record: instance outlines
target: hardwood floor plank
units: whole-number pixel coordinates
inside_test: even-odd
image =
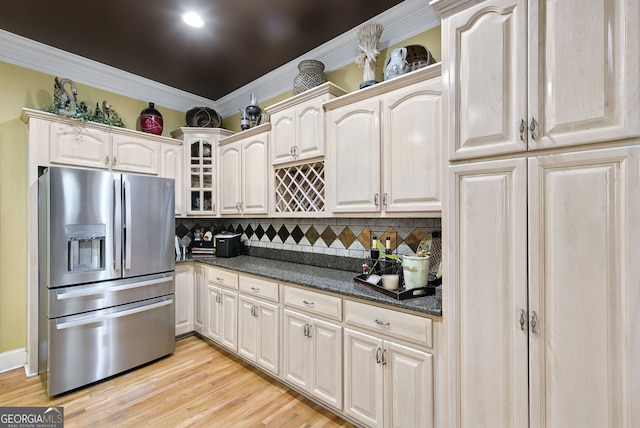
[[[303,427],[352,427],[352,425],[235,357],[194,336],[177,341],[174,354],[132,371],[57,397],[48,398],[39,377],[26,378],[23,368],[0,374],[0,406],[64,406],[65,427],[138,427],[142,426],[165,427]]]

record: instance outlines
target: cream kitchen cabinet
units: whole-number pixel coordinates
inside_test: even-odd
[[[347,415],[369,427],[394,427],[398,426],[430,428],[434,426],[433,401],[433,358],[432,354],[355,330],[344,328],[344,387],[345,401],[344,410]]]
[[[262,368],[276,375],[279,373],[280,321],[280,309],[277,303],[279,298],[279,284],[268,280],[244,275],[240,275],[239,280],[240,295],[239,300],[238,325],[238,354]],[[273,303],[266,301],[270,299]]]
[[[239,298],[238,329],[238,354],[246,359],[255,363],[265,370],[277,375],[279,370],[279,334],[279,306],[241,294]]]
[[[233,132],[219,128],[205,128],[183,127],[171,133],[174,138],[182,139],[184,146],[184,167],[186,172],[185,201],[187,216],[211,216],[217,213],[218,200],[217,187],[217,175],[216,154],[218,143],[221,139],[231,136]]]
[[[294,287],[288,286],[284,289],[285,308],[283,314],[283,360],[282,377],[288,382],[307,392],[317,399],[337,410],[342,411],[342,327],[340,323],[342,316],[342,302],[340,298]]]
[[[175,281],[175,314],[176,336],[189,333],[194,330],[194,272],[192,266],[188,265],[176,266],[174,277]]]
[[[324,102],[346,93],[346,92],[332,83],[328,82],[266,108],[266,112],[270,115],[271,127],[271,158],[273,166],[291,162],[298,162],[324,156],[324,146],[325,142],[324,129],[324,112],[322,106]]]
[[[447,294],[443,310],[447,314],[450,363],[449,421],[451,427],[627,427],[640,426],[640,409],[633,404],[640,401],[640,368],[634,362],[640,360],[640,332],[635,313],[640,300],[638,260],[640,255],[640,141],[633,145],[464,164],[450,167],[448,218],[450,229],[448,244]]]
[[[175,216],[184,216],[186,213],[184,197],[184,185],[183,148],[181,145],[170,145],[166,144],[161,146],[160,151],[160,174],[162,177],[174,179],[175,191]]]
[[[199,334],[205,335],[206,327],[206,303],[207,281],[205,268],[197,264],[192,267],[193,272],[194,290],[194,331]]]
[[[237,352],[237,340],[238,334],[237,330],[238,320],[238,275],[237,273],[217,268],[207,267],[206,316],[206,325],[205,336],[232,351]]]
[[[439,65],[433,65],[356,93],[334,99],[324,104],[327,114],[327,199],[332,212],[336,214],[348,213],[352,214],[371,213],[394,215],[411,213],[440,212],[442,202],[441,116],[440,91],[441,82]]]
[[[220,207],[220,214],[225,215],[268,215],[268,191],[270,179],[270,169],[268,165],[268,147],[270,124],[264,124],[232,136],[220,141],[219,146]]]
[[[638,95],[640,91],[640,46],[639,3],[634,0],[596,0],[585,3],[579,0],[556,1],[548,0],[490,0],[485,2],[437,0],[430,5],[442,14],[443,65],[447,70],[443,91],[447,115],[450,119],[447,126],[449,159],[457,160],[517,152],[580,145],[640,136],[640,103]]]
[[[127,130],[117,132],[115,128],[101,129],[85,123],[76,123],[69,121],[52,121],[49,125],[50,136],[48,142],[49,162],[53,164],[60,164],[125,172],[130,172],[159,175],[159,160],[160,144],[153,138],[141,133]]]
[[[369,427],[433,427],[436,419],[435,413],[435,381],[434,377],[435,363],[434,353],[427,351],[434,350],[433,323],[430,319],[352,301],[345,301],[345,322],[348,327],[344,329],[344,413]]]

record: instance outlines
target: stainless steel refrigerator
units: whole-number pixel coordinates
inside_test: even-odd
[[[175,347],[174,271],[175,265],[174,242],[174,180],[157,177],[58,167],[50,167],[39,177],[39,276],[40,306],[39,329],[39,372],[50,396],[60,394],[136,367],[172,353]]]

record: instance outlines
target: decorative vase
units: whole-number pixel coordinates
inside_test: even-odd
[[[257,98],[255,94],[251,93],[250,96],[250,103],[245,109],[246,116],[250,121],[252,126],[256,126],[260,124],[259,118],[261,117],[262,110],[259,106],[257,102]]]
[[[149,133],[156,135],[161,135],[163,130],[163,120],[162,116],[160,112],[154,108],[154,103],[149,101],[149,106],[143,110],[140,115],[139,120],[140,130],[144,132]]]
[[[314,87],[318,86],[326,81],[324,71],[325,66],[322,62],[315,60],[303,60],[298,64],[299,74],[294,78],[292,94],[296,95]]]

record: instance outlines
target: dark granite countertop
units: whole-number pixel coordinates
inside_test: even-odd
[[[200,262],[206,264],[234,270],[276,280],[308,287],[365,300],[436,316],[442,316],[441,302],[434,295],[402,300],[398,300],[356,283],[353,278],[358,274],[353,272],[301,264],[258,257],[241,255],[233,258],[200,257],[188,261]],[[176,262],[177,266],[182,262]]]

